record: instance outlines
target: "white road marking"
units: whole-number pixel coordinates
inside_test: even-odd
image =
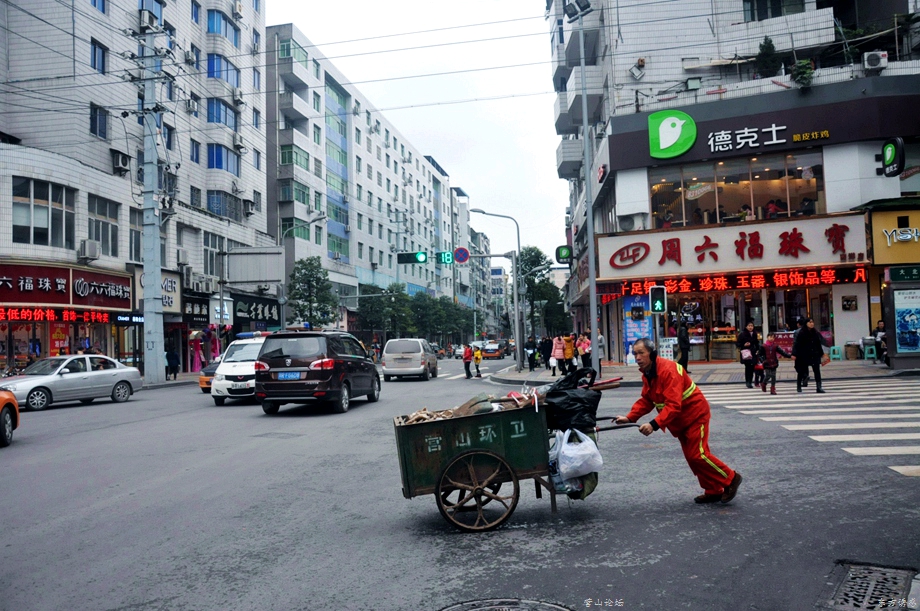
[[[918,440],[920,440],[920,433],[901,433],[896,434],[854,434],[848,435],[844,434],[838,435],[824,435],[810,436],[811,439],[820,442],[847,442],[870,441]]]
[[[865,447],[841,448],[847,452],[856,455],[861,455],[865,456],[874,455],[901,455],[920,454],[920,446],[875,446],[873,447]]]
[[[889,468],[895,471],[907,476],[920,477],[920,466],[889,466]]]
[[[886,428],[920,428],[920,421],[915,422],[901,422],[897,423],[881,422],[836,423],[830,424],[814,424],[792,425],[781,425],[786,429],[792,431],[821,430],[843,429]]]
[[[912,413],[910,414],[848,414],[797,416],[787,416],[765,417],[760,418],[761,420],[774,422],[783,421],[829,420],[852,420],[880,418],[891,419],[920,418],[920,413]],[[866,408],[862,411],[870,411],[872,408]]]
[[[822,407],[810,409],[777,409],[773,410],[763,409],[758,409],[751,411],[742,411],[738,413],[749,415],[778,414],[815,413],[819,412],[823,413],[828,412],[885,412],[890,411],[913,410],[918,408],[916,406],[908,405],[902,406],[880,407],[856,407],[840,408]]]

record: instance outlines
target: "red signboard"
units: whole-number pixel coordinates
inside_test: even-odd
[[[103,323],[113,322],[114,317],[107,312],[93,310],[79,311],[70,308],[62,309],[19,307],[7,307],[0,304],[0,322],[54,322]]]
[[[75,269],[72,272],[72,305],[82,307],[95,307],[132,310],[131,278]]]
[[[70,305],[83,308],[99,308],[131,310],[131,277],[73,268],[33,265],[5,264],[0,267],[0,302],[15,304],[27,304],[33,309],[48,306]]]

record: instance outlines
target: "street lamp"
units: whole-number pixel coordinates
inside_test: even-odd
[[[289,233],[298,228],[310,227],[314,223],[324,220],[328,217],[325,213],[321,212],[316,215],[299,223],[297,221],[302,220],[295,217],[292,224],[279,233],[277,244],[280,246]],[[279,285],[282,294],[279,298],[280,312],[280,322],[282,330],[286,328],[285,307],[287,300],[285,292],[285,282],[281,282]]]
[[[564,10],[570,24],[577,20],[580,39],[580,59],[582,110],[583,170],[586,213],[587,219],[586,227],[587,237],[587,255],[589,262],[589,316],[591,335],[590,339],[592,348],[591,357],[592,368],[600,372],[599,351],[597,345],[597,306],[595,260],[594,204],[590,178],[591,161],[588,134],[588,111],[586,81],[586,66],[583,17],[592,11],[590,0],[576,0],[565,4]]]
[[[471,208],[469,212],[509,219],[513,221],[516,225],[517,245],[517,255],[512,258],[513,273],[515,278],[513,290],[513,305],[515,318],[513,333],[515,340],[516,365],[518,373],[522,370],[523,356],[523,343],[521,333],[521,322],[520,317],[518,284],[519,280],[518,267],[518,260],[521,252],[519,223],[513,217],[506,215],[494,213],[490,213],[478,208]]]

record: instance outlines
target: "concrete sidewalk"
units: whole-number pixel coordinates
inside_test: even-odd
[[[822,382],[845,379],[876,378],[888,378],[900,375],[920,375],[920,370],[911,370],[893,371],[881,362],[877,363],[863,360],[833,361],[822,367]],[[744,367],[739,362],[721,363],[696,363],[690,362],[688,369],[693,380],[700,384],[744,384]],[[542,368],[530,373],[525,366],[524,371],[516,372],[512,366],[489,376],[492,381],[503,384],[537,386],[551,383],[559,377],[551,377],[551,371]],[[622,377],[621,386],[642,386],[642,378],[637,366],[604,361],[599,379]],[[795,382],[796,374],[792,360],[781,359],[777,374],[777,383]]]

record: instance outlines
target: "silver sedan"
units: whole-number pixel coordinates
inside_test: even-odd
[[[141,388],[142,380],[138,368],[126,366],[108,357],[99,355],[74,355],[45,358],[32,364],[20,375],[0,380],[0,389],[10,390],[25,410],[42,410],[54,403],[77,401],[87,404],[98,398],[110,398],[115,402],[126,402],[133,393]]]

